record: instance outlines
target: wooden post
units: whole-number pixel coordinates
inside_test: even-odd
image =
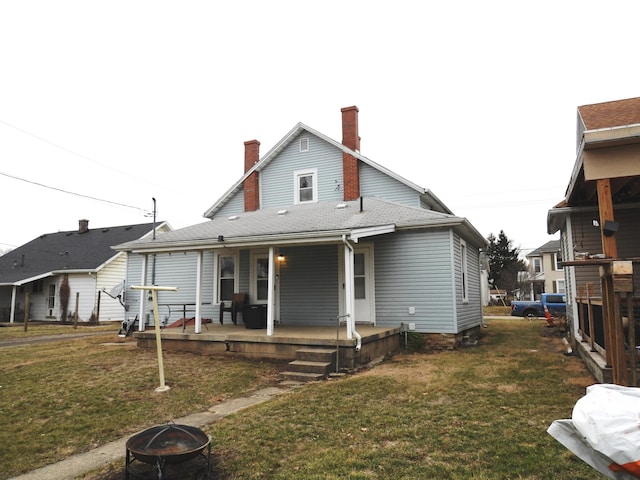
[[[101,292],[102,291],[98,290],[98,294],[96,310],[95,321],[96,324],[99,324],[100,312],[101,296]]]
[[[30,295],[29,293],[25,293],[25,299],[24,320],[24,332],[27,332],[28,328],[28,321],[30,313]]]
[[[611,192],[610,179],[599,179],[597,183],[598,202],[601,234],[601,241],[604,255],[613,258],[617,258],[617,243],[615,234],[608,236],[604,234],[604,225],[606,220],[613,221],[614,219],[614,215]]]
[[[76,300],[74,312],[74,329],[77,329],[78,323],[78,318],[79,298],[79,292],[76,292]]]
[[[629,353],[630,375],[630,386],[634,387],[638,387],[637,362],[637,356],[635,334],[635,330],[633,306],[633,293],[628,291],[626,296],[627,310],[628,336]]]

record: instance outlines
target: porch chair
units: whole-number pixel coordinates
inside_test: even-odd
[[[245,308],[248,303],[248,295],[245,293],[234,293],[231,301],[222,301],[220,305],[219,314],[219,321],[222,326],[223,322],[223,316],[224,312],[230,312],[233,324],[237,324],[237,316],[238,312],[243,313],[243,321]]]

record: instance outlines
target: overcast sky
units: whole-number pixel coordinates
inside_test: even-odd
[[[638,29],[640,1],[447,1],[443,2],[326,0],[322,2],[284,1],[60,1],[0,0],[0,251],[19,246],[44,233],[77,229],[79,219],[89,219],[92,228],[147,222],[156,197],[158,218],[178,228],[205,221],[202,215],[243,173],[244,140],[259,139],[263,156],[300,121],[340,142],[342,106],[358,105],[362,154],[436,194],[456,215],[467,217],[483,236],[503,230],[525,253],[556,237],[546,235],[546,211],[562,199],[576,158],[576,108],[582,105],[639,96]]]

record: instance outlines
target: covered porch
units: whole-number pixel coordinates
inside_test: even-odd
[[[388,355],[400,350],[405,343],[406,328],[384,328],[367,324],[357,325],[357,332],[361,339],[348,338],[346,325],[325,326],[275,325],[270,335],[266,329],[247,329],[242,325],[211,323],[203,323],[200,333],[196,333],[194,325],[187,324],[185,328],[167,328],[160,330],[163,350],[215,354],[238,355],[253,358],[260,358],[282,360],[295,360],[297,351],[305,349],[330,349],[340,353],[337,359],[340,368],[352,369]],[[156,348],[155,331],[153,327],[133,333],[138,346],[144,348]]]

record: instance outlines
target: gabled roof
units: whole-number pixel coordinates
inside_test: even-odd
[[[529,257],[540,256],[545,253],[555,253],[560,251],[560,240],[552,240],[532,251],[526,256]]]
[[[140,238],[151,233],[153,228],[153,223],[88,229],[83,234],[76,230],[44,234],[33,240],[11,251],[0,257],[0,285],[20,285],[41,278],[62,272],[76,272],[80,271],[95,272],[108,263],[120,253],[110,248],[114,245]],[[156,227],[164,226],[164,222],[159,222]]]
[[[231,197],[242,189],[243,183],[249,175],[255,171],[260,171],[264,168],[301,133],[305,131],[319,138],[368,165],[411,188],[424,197],[425,203],[435,210],[450,214],[452,213],[431,191],[419,186],[362,155],[358,152],[350,149],[342,144],[311,128],[302,123],[299,123],[248,171],[202,215],[207,218],[213,218],[218,211],[231,199]]]
[[[409,229],[442,228],[446,227],[453,228],[474,245],[481,247],[486,246],[486,240],[466,219],[452,215],[406,206],[374,197],[365,197],[361,201],[339,202],[320,202],[312,204],[295,205],[284,208],[268,208],[220,218],[216,217],[209,221],[158,235],[156,240],[144,239],[116,246],[118,250],[141,252],[152,252],[247,246],[334,242],[340,241],[345,237],[355,242],[364,237]]]

